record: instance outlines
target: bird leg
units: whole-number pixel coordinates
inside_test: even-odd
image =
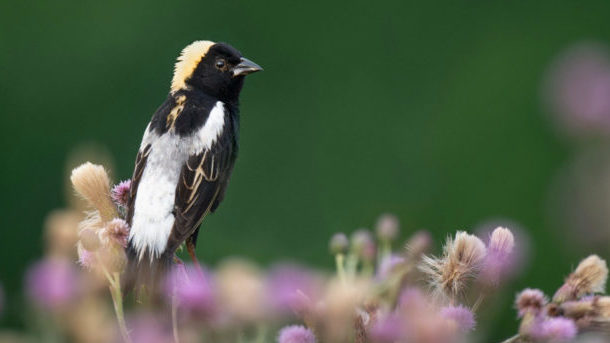
[[[198,260],[196,256],[195,247],[194,241],[189,238],[186,241],[186,245],[188,253],[190,256],[194,265],[199,269],[201,269],[201,267]]]

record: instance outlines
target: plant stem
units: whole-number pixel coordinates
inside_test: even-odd
[[[177,311],[178,309],[177,298],[174,293],[172,297],[172,306],[171,310],[172,320],[172,325],[174,341],[175,343],[179,343],[178,324]]]
[[[340,280],[344,283],[346,282],[346,275],[344,265],[344,255],[342,253],[336,254],[335,258],[337,273]]]
[[[120,285],[120,274],[117,272],[115,272],[109,282],[110,283],[109,288],[112,297],[114,308],[116,314],[120,332],[124,342],[127,343],[131,343],[131,340],[128,334],[124,316],[122,297]]]
[[[502,343],[516,343],[520,341],[521,337],[518,333],[517,335],[511,337],[501,342]]]

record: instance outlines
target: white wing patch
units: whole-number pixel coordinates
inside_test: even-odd
[[[171,130],[160,136],[147,128],[142,141],[141,149],[150,143],[151,147],[141,179],[137,189],[132,222],[129,239],[141,259],[148,249],[152,258],[158,258],[164,251],[174,223],[174,218],[173,214],[176,190],[179,180],[181,171],[189,156],[194,154],[198,154],[211,147],[223,132],[225,116],[224,105],[220,100],[211,111],[203,127],[193,134],[187,137],[180,137]]]

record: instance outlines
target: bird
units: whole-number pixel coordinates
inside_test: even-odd
[[[263,70],[259,65],[242,56],[238,50],[226,43],[201,40],[192,43],[183,49],[176,62],[168,96],[153,115],[145,130],[136,158],[127,205],[126,220],[130,227],[127,251],[126,281],[123,287],[125,291],[151,283],[158,282],[174,260],[176,251],[184,242],[193,262],[197,263],[195,249],[200,226],[205,217],[216,210],[224,197],[237,156],[240,124],[239,97],[246,75]]]

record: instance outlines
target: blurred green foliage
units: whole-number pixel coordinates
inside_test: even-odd
[[[328,2],[324,1],[175,1],[2,1],[0,5],[0,109],[2,116],[2,176],[0,183],[3,227],[0,233],[0,279],[7,289],[9,308],[2,321],[7,325],[20,325],[22,271],[42,253],[42,224],[47,211],[65,206],[63,193],[66,156],[82,143],[96,142],[108,148],[115,160],[114,180],[129,178],[144,126],[168,92],[173,64],[180,50],[193,40],[206,39],[229,42],[266,69],[248,79],[242,96],[242,128],[240,156],[226,199],[217,213],[205,221],[198,248],[199,257],[210,265],[228,255],[243,255],[265,264],[281,258],[331,268],[326,242],[333,232],[371,225],[381,212],[392,211],[401,217],[404,237],[418,228],[428,228],[438,240],[454,230],[471,228],[488,219],[508,218],[522,225],[532,237],[533,252],[526,274],[500,298],[499,316],[493,315],[492,336],[500,339],[516,329],[511,303],[514,290],[525,285],[539,287],[550,294],[581,256],[547,221],[548,189],[558,168],[566,162],[571,148],[554,133],[540,106],[540,81],[551,59],[567,45],[587,38],[610,42],[610,3],[603,1],[445,1],[441,2],[377,1]]]

